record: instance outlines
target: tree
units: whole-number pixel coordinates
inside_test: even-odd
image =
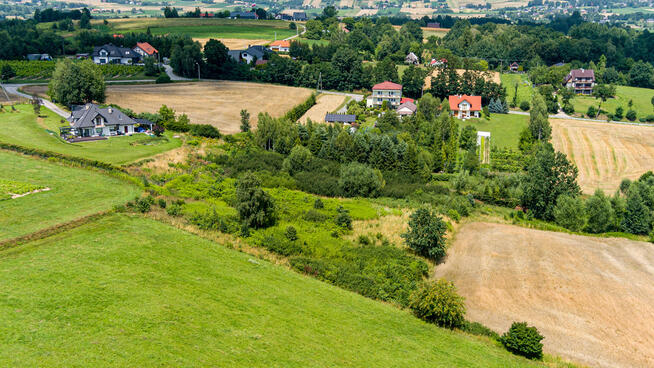
[[[339,187],[343,195],[347,197],[354,197],[358,196],[363,197],[373,197],[377,196],[385,184],[382,174],[378,169],[374,169],[364,164],[354,162],[342,166],[339,181]]]
[[[535,327],[529,327],[526,322],[514,322],[508,331],[501,336],[500,341],[507,350],[517,355],[523,356],[529,359],[542,359],[542,349],[543,345],[541,342],[544,338]]]
[[[461,131],[459,142],[460,142],[460,148],[468,151],[476,149],[477,143],[477,131],[475,127],[471,125],[466,125]]]
[[[236,208],[244,225],[254,228],[262,228],[274,225],[276,218],[273,198],[267,193],[261,189],[259,180],[252,173],[248,172],[239,179],[236,185]]]
[[[241,120],[240,128],[241,132],[249,132],[251,128],[250,127],[250,114],[247,110],[243,109],[240,112],[240,122]]]
[[[530,158],[526,173],[522,178],[521,182],[523,189],[521,200],[522,206],[533,213],[536,218],[547,220],[554,219],[553,211],[559,196],[566,194],[573,197],[580,194],[580,189],[576,181],[578,171],[575,165],[569,162],[564,154],[559,152],[555,152],[550,143],[541,143]]]
[[[551,137],[551,127],[548,120],[548,112],[544,98],[540,93],[534,93],[532,97],[529,124],[528,126],[534,141],[549,141]]]
[[[377,63],[374,68],[373,73],[374,79],[374,83],[379,83],[385,81],[399,82],[397,67],[390,57],[386,57],[385,59]]]
[[[624,231],[634,234],[648,234],[650,231],[650,212],[644,202],[641,192],[640,185],[635,183],[630,186],[627,196],[626,211],[621,226]]]
[[[86,60],[79,62],[74,62],[68,58],[58,61],[49,84],[49,88],[48,93],[53,100],[66,106],[83,104],[95,101],[100,103],[105,101],[105,91],[106,87],[102,72],[99,67],[90,60]]]
[[[306,170],[309,166],[313,160],[313,156],[310,150],[303,146],[298,143],[291,151],[288,157],[284,160],[283,165],[283,169],[292,175],[298,172]]]
[[[445,247],[446,249],[445,239],[446,225],[442,218],[428,209],[423,207],[418,209],[410,216],[408,232],[401,235],[405,240],[406,244],[417,253],[423,256],[434,260],[438,262],[445,256]]]
[[[306,26],[305,37],[309,39],[318,40],[322,38],[322,35],[324,27],[321,21],[319,20],[313,19],[307,21],[305,26],[305,28]]]
[[[145,75],[150,76],[156,76],[160,74],[160,70],[158,64],[157,66],[156,60],[152,57],[146,57],[144,60],[144,69]]]
[[[340,205],[337,209],[337,215],[335,219],[335,221],[336,225],[344,229],[352,230],[352,219],[350,215],[348,210],[341,206]]]
[[[205,73],[208,77],[218,79],[226,72],[230,58],[228,54],[228,49],[220,40],[211,39],[204,45],[204,54],[206,61]]]
[[[0,71],[0,81],[7,81],[12,78],[16,76],[16,74],[14,70],[10,64],[7,63],[3,65],[1,70]]]
[[[184,77],[191,78],[197,77],[198,73],[198,64],[201,69],[204,63],[201,49],[199,43],[188,40],[181,45],[176,43],[172,48],[171,53],[170,63],[175,73]]]
[[[430,281],[425,283],[411,295],[409,306],[417,317],[445,328],[455,328],[463,326],[465,322],[465,315],[466,311],[464,298],[457,294],[457,290],[454,284],[444,279],[439,279],[435,281]]]
[[[621,120],[624,115],[624,109],[622,106],[618,106],[615,111],[614,115],[615,120]]]
[[[39,116],[40,114],[41,105],[42,101],[38,98],[33,98],[31,101],[35,115]]]
[[[575,197],[565,194],[558,197],[556,205],[554,209],[554,217],[557,224],[564,227],[569,230],[577,232],[583,229],[586,223],[586,220],[584,210],[584,203],[582,199],[578,197]]]
[[[628,77],[630,86],[648,88],[654,87],[654,68],[651,64],[641,61],[637,61],[639,62],[635,62],[629,71]]]
[[[598,189],[593,195],[586,200],[585,211],[587,218],[587,222],[586,231],[593,233],[602,233],[607,231],[611,225],[612,215],[613,211],[611,203],[602,190]]]
[[[81,15],[79,26],[82,29],[91,29],[90,16],[85,13]]]
[[[637,117],[637,114],[635,110],[628,110],[625,116],[629,121],[635,121]]]
[[[422,91],[427,71],[414,65],[410,65],[404,72],[401,79],[403,90],[403,95],[413,98],[420,98],[422,95]]]
[[[607,99],[613,97],[616,92],[615,86],[603,84],[598,84],[600,85],[595,86],[593,90],[593,96],[601,101],[598,107],[596,118],[601,112],[601,106],[604,101],[605,103]]]
[[[383,132],[387,132],[392,130],[398,127],[400,123],[397,113],[392,110],[391,111],[387,111],[381,115],[375,123],[375,126]]]

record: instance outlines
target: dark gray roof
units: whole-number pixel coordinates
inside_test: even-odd
[[[293,19],[296,20],[307,20],[308,18],[306,12],[293,12]]]
[[[231,12],[230,15],[230,17],[236,17],[244,19],[256,19],[256,13],[252,12]]]
[[[235,61],[239,61],[240,59],[240,54],[242,50],[229,50],[228,53],[228,55],[234,59]]]
[[[326,114],[325,121],[328,122],[334,122],[351,123],[356,121],[356,115],[352,114]]]
[[[52,60],[52,59],[49,54],[27,54],[26,58],[30,61],[37,61],[48,60]]]
[[[119,47],[112,44],[106,44],[106,45],[95,47],[92,56],[95,57],[100,57],[100,51],[104,49],[104,50],[108,52],[108,57],[134,58],[138,58],[140,56],[130,48]]]
[[[264,55],[270,53],[270,49],[269,51],[265,46],[258,45],[254,45],[256,46],[251,46],[243,52],[249,53],[247,54],[257,57],[257,59],[262,59]]]
[[[139,118],[134,118],[135,122],[141,125],[154,125],[154,123],[148,120],[149,119]]]
[[[99,108],[97,105],[89,103],[80,107],[81,106],[75,106],[68,120],[73,128],[80,128],[95,127],[94,119],[99,115],[103,117],[105,121],[105,125],[132,125],[137,124],[135,120],[129,117],[119,110],[111,107],[105,108]]]

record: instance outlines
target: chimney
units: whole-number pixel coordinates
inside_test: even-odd
[[[90,106],[88,105],[90,104],[86,104],[85,107],[86,110],[88,110]]]
[[[113,111],[112,107],[109,107],[108,109],[108,113],[111,114],[112,114]]]
[[[582,67],[581,70],[582,74],[584,71],[584,69]]]

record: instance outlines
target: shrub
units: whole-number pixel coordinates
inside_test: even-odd
[[[286,235],[282,236],[273,233],[265,236],[264,237],[259,245],[260,245],[273,252],[286,256],[298,255],[302,253],[302,249],[298,242],[288,239]]]
[[[308,168],[311,163],[313,156],[310,150],[303,146],[299,144],[292,148],[290,153],[287,158],[283,162],[283,169],[292,175],[297,172],[304,171]]]
[[[626,114],[626,118],[630,121],[635,121],[637,117],[637,114],[635,110],[628,110]]]
[[[584,210],[584,201],[579,197],[574,197],[566,194],[558,197],[554,212],[554,217],[557,224],[575,232],[579,231],[584,228],[586,222]]]
[[[352,228],[352,220],[348,210],[341,206],[340,205],[337,209],[337,215],[335,219],[335,223],[340,227],[351,230]]]
[[[158,201],[158,206],[164,209],[168,206],[167,205],[166,200],[162,198],[159,198]]]
[[[565,102],[562,108],[562,109],[566,114],[571,115],[575,113],[575,111],[574,106],[569,102]]]
[[[465,322],[461,328],[464,331],[471,334],[481,336],[486,336],[497,341],[501,340],[500,339],[500,335],[496,332],[487,327],[480,323],[476,322],[465,321]]]
[[[156,84],[160,84],[171,83],[172,81],[170,77],[167,74],[163,73],[165,74],[161,74],[156,78],[155,82]]]
[[[338,183],[341,193],[346,196],[352,197],[356,196],[369,197],[373,197],[379,194],[379,192],[385,185],[382,174],[378,169],[374,169],[364,164],[354,162],[344,165],[341,169],[340,178]]]
[[[370,245],[371,243],[371,241],[369,237],[365,235],[359,235],[358,239],[358,243],[362,245]]]
[[[624,115],[624,109],[622,106],[618,106],[616,109],[614,115],[613,113],[613,117],[617,120],[621,120]]]
[[[434,323],[442,327],[451,328],[455,328],[463,326],[465,322],[465,316],[466,310],[463,297],[459,296],[456,291],[454,284],[443,279],[428,282],[414,292],[411,296],[409,305],[416,316],[428,322]]]
[[[608,230],[611,223],[613,209],[609,198],[605,196],[604,192],[598,188],[593,196],[589,197],[586,201],[585,211],[587,216],[587,224],[586,231],[593,233],[602,233]]]
[[[137,198],[134,203],[134,207],[138,212],[142,213],[146,213],[150,211],[152,203],[150,199],[148,199],[152,197],[146,197],[144,198]]]
[[[180,216],[182,211],[182,207],[180,204],[174,203],[169,206],[166,209],[167,214],[171,216],[176,216],[174,217]]]
[[[529,101],[526,100],[522,100],[524,101],[521,101],[520,106],[519,106],[522,111],[528,111],[530,109],[530,105]]]
[[[500,341],[507,350],[517,355],[523,356],[529,359],[542,359],[542,349],[543,345],[541,342],[543,338],[535,327],[528,327],[526,322],[514,322],[506,333],[501,336]]]
[[[323,209],[324,207],[323,201],[319,198],[316,198],[314,202],[313,208],[314,207],[316,209]]]
[[[168,121],[165,124],[165,128],[170,130],[173,131],[184,132],[188,132],[190,128],[190,122],[188,116],[184,114],[182,114],[176,119]]]
[[[457,222],[459,221],[461,217],[459,213],[454,209],[449,209],[447,213],[447,216],[454,221]]]
[[[445,254],[445,240],[446,224],[440,217],[434,214],[428,209],[424,208],[420,208],[413,213],[410,217],[409,224],[409,231],[401,235],[405,240],[407,245],[417,253],[425,257],[439,261]]]
[[[276,220],[273,198],[267,193],[260,188],[260,182],[253,174],[248,172],[238,181],[236,188],[236,207],[241,219],[248,227],[259,228],[267,227],[273,225]]]
[[[298,238],[296,229],[292,226],[288,226],[285,231],[285,235],[288,240],[293,241],[297,240]]]
[[[220,138],[221,136],[220,132],[214,126],[207,124],[194,124],[190,126],[189,131],[192,135],[204,137],[209,138]]]
[[[298,173],[294,176],[296,180],[298,188],[299,189],[306,192],[320,195],[333,197],[340,195],[339,182],[338,177],[323,172],[311,171],[304,171]]]
[[[328,216],[321,213],[315,210],[311,209],[304,214],[303,218],[308,221],[315,222],[323,222],[327,220]]]
[[[199,212],[192,215],[189,220],[192,223],[196,225],[200,228],[206,230],[216,230],[225,233],[235,233],[238,229],[238,223],[222,216],[218,212],[214,207],[211,211]]]
[[[586,115],[590,118],[595,118],[597,114],[597,111],[595,107],[593,106],[589,106],[587,110]]]

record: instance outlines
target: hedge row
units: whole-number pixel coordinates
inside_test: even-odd
[[[289,120],[294,122],[298,120],[312,107],[316,104],[316,95],[312,93],[306,101],[294,107],[286,113],[284,117]]]

